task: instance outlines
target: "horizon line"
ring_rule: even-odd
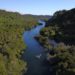
[[[43,16],[52,16],[54,14],[49,15],[51,14],[36,14],[30,13],[26,13],[16,10],[2,9],[0,7],[0,11],[1,10],[8,12],[18,13],[22,15],[33,15],[40,16],[38,15]]]

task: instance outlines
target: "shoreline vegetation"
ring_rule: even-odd
[[[55,72],[55,75],[75,75],[75,34],[74,36],[75,32],[75,8],[74,8],[70,10],[64,10],[55,12],[55,13],[52,17],[51,19],[46,22],[46,27],[44,28],[40,31],[40,35],[35,37],[36,40],[39,41],[40,44],[45,48],[46,48],[47,52],[46,50],[47,54],[47,59],[49,63],[51,71]],[[56,44],[51,43],[49,40],[54,40],[54,41]]]
[[[26,32],[24,31],[29,30],[34,27],[38,24],[37,21],[39,18],[37,19],[37,16],[36,19],[34,17],[29,15],[29,16],[19,14],[18,12],[9,12],[4,10],[0,10],[0,75],[23,75],[23,73],[25,73],[27,69],[27,62],[22,60],[21,57],[22,53],[25,51],[26,47],[25,43],[23,41],[23,32]]]
[[[55,75],[75,75],[75,8],[74,8],[70,10],[64,10],[55,12],[53,16],[48,20],[48,17],[50,16],[44,16],[28,15],[22,15],[17,12],[9,12],[4,10],[0,10],[0,75],[23,75],[24,72],[24,75],[27,70],[27,62],[21,59],[21,56],[24,51],[25,53],[26,48],[26,44],[23,41],[23,32],[24,32],[33,28],[37,26],[37,24],[40,24],[41,26],[41,23],[38,23],[39,18],[40,19],[44,19],[46,22],[46,26],[40,31],[40,35],[35,37],[39,42],[47,51],[47,56],[46,60],[48,61],[50,68],[50,73],[51,71],[55,72]],[[54,40],[54,41],[56,44],[50,42],[50,40]]]

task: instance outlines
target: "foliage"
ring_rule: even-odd
[[[59,75],[66,75],[67,72],[74,73],[75,75],[75,46],[66,46],[65,44],[61,43],[60,43],[54,48],[52,49],[54,50],[52,50],[54,54],[53,53],[52,55],[50,51],[50,56],[48,59],[51,65],[53,70],[55,70],[56,74]],[[52,62],[52,60],[53,60],[53,61]],[[70,75],[71,75],[71,74],[70,73]]]
[[[24,43],[22,38],[23,32],[27,30],[28,29],[30,29],[36,25],[37,22],[34,18],[32,21],[32,19],[28,17],[28,18],[23,15],[20,14],[16,12],[8,12],[4,10],[0,10],[0,75],[22,75],[25,71],[26,73],[27,67],[27,63],[21,59],[21,54],[22,56],[23,51],[26,47],[26,45]]]
[[[49,26],[47,27],[51,26],[55,27],[55,26],[59,28],[57,34],[55,38],[56,39],[60,41],[62,40],[63,42],[68,43],[69,43],[69,40],[71,44],[74,43],[75,45],[75,34],[74,36],[75,32],[75,8],[72,9],[67,11],[66,10],[60,11],[55,12],[55,13],[52,18],[48,21],[46,26]],[[60,35],[60,33],[61,33],[61,34]]]
[[[61,11],[57,11],[49,21],[47,21],[46,25],[47,26],[40,31],[40,36],[37,37],[40,39],[38,39],[41,44],[46,48],[48,49],[47,60],[48,60],[50,65],[50,70],[52,67],[53,72],[56,72],[56,75],[75,75],[75,34],[74,36],[75,32],[75,8],[67,11],[65,10]],[[50,43],[50,40],[54,40],[57,44],[54,44]],[[45,39],[44,40],[44,41],[41,40]]]

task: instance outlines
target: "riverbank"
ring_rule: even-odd
[[[75,36],[73,34],[75,33],[74,26],[75,28],[74,24],[75,26],[74,17],[73,17],[75,14],[75,9],[70,9],[72,10],[64,11],[60,11],[56,12],[53,16],[46,24],[47,24],[45,28],[44,28],[40,31],[40,35],[35,38],[40,42],[43,47],[47,49],[47,54],[48,52],[47,58],[51,67],[51,68],[55,73],[55,75],[74,75],[75,73],[75,68],[74,64],[75,66],[75,60],[74,62],[75,58],[75,38],[74,38]],[[49,41],[52,40],[57,41],[57,42],[55,45]]]
[[[26,73],[23,75],[50,75],[49,72],[50,74],[48,62],[46,60],[46,53],[44,52],[44,48],[36,41],[34,37],[38,35],[39,35],[40,30],[46,25],[44,24],[46,23],[42,22],[42,25],[39,25],[35,28],[31,30],[24,33],[23,38],[27,46],[25,53],[23,53],[22,60],[23,58],[26,62],[27,60],[28,65],[28,69]],[[27,36],[28,36],[28,37],[27,38]],[[51,72],[51,74],[52,74],[52,73]]]
[[[34,20],[27,21],[27,18],[24,18],[26,17],[18,13],[5,11],[6,10],[0,10],[0,75],[23,75],[23,73],[27,71],[27,65],[26,61],[22,60],[21,57],[22,53],[25,51],[26,47],[26,45],[23,40],[23,32],[27,30],[25,29],[29,29],[36,25],[37,22]]]

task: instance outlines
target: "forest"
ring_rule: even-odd
[[[50,66],[50,72],[54,72],[55,74],[53,75],[75,75],[75,8],[74,8],[70,10],[66,10],[56,11],[53,16],[44,15],[36,16],[38,15],[24,14],[23,15],[17,12],[13,12],[4,10],[0,10],[0,75],[22,75],[26,73],[28,68],[27,63],[28,65],[27,61],[22,60],[21,58],[22,54],[26,51],[27,46],[23,39],[23,33],[26,31],[28,31],[34,28],[38,25],[40,24],[40,26],[43,24],[38,23],[38,19],[39,21],[40,19],[46,22],[46,23],[45,27],[40,30],[40,35],[36,36],[35,38],[40,44],[40,45],[44,47],[45,51],[45,52],[47,56],[45,61],[49,62],[48,63],[48,66]],[[53,44],[51,41],[51,40],[55,42]]]
[[[36,38],[45,49],[46,47],[47,58],[46,58],[50,66],[51,70],[52,71],[56,73],[53,75],[75,75],[75,8],[74,8],[70,10],[64,10],[55,12],[51,19],[49,19],[46,23],[45,29],[44,27],[40,32],[40,35],[36,37]],[[55,43],[51,43],[50,40],[53,40],[54,42]]]
[[[34,27],[38,24],[38,20],[38,19],[42,19],[39,17],[37,20],[37,16],[36,19],[32,16],[28,15],[29,16],[25,15],[21,15],[20,13],[16,12],[11,12],[4,10],[0,10],[0,75],[22,75],[25,71],[26,73],[27,67],[27,62],[22,60],[21,57],[22,53],[25,51],[26,47],[25,43],[23,41],[23,37],[22,37],[24,32],[27,30],[29,30]]]

